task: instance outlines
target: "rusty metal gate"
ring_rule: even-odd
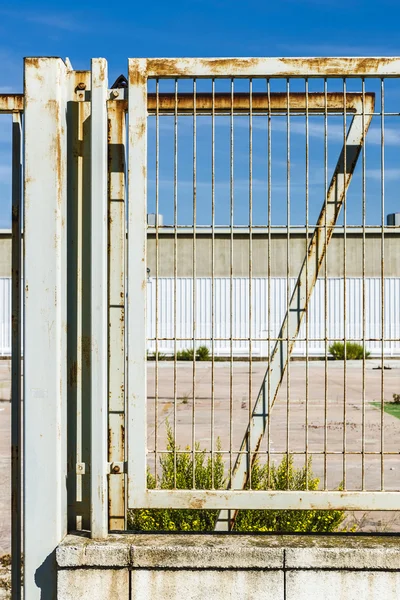
[[[25,95],[0,96],[0,111],[13,113],[14,158],[13,219],[13,425],[14,555],[20,556],[21,341],[19,300],[21,220],[23,214],[24,350],[24,528],[26,599],[41,597],[36,571],[45,568],[49,590],[55,585],[53,557],[56,546],[68,531],[90,530],[93,537],[105,538],[110,531],[126,529],[128,509],[199,508],[218,510],[215,529],[231,529],[239,509],[397,509],[400,489],[394,471],[399,455],[397,422],[386,411],[393,394],[398,394],[395,364],[389,365],[383,348],[400,340],[391,315],[400,309],[391,284],[400,269],[399,226],[385,224],[397,177],[399,59],[129,59],[127,80],[123,76],[109,89],[106,60],[93,58],[90,71],[75,71],[60,59],[25,59]],[[286,464],[288,489],[259,489],[254,483],[254,469],[261,464],[270,472],[279,464]],[[311,458],[320,483],[317,489],[289,487],[289,465],[308,466]],[[331,278],[339,280],[341,309],[337,335],[328,334],[327,314],[335,309],[327,294]],[[311,331],[309,312],[316,284],[323,290],[319,306],[325,325],[323,335]],[[380,314],[366,314],[367,276],[374,280],[380,295]],[[228,324],[222,331],[216,297],[217,277],[224,279]],[[162,277],[169,278],[168,326],[161,331]],[[148,285],[153,287],[154,334],[147,331],[146,301]],[[349,302],[363,315],[357,334],[349,335]],[[191,485],[182,486],[177,479],[182,455],[190,464]],[[206,486],[195,477],[198,461],[209,461],[210,479]],[[207,307],[208,323],[205,335],[196,327],[200,300]],[[233,313],[233,295],[240,282],[245,300],[240,316]],[[323,361],[310,362],[309,344],[318,341],[325,349]],[[264,352],[260,362],[254,351],[255,322],[259,322]],[[258,314],[253,298],[263,276],[264,314]],[[290,361],[295,342],[304,342],[305,361]],[[272,303],[280,302],[283,322],[271,326]],[[190,331],[182,331],[177,318],[178,304],[191,322]],[[230,349],[224,361],[216,360],[215,345],[221,341]],[[370,343],[380,343],[380,358],[367,361]],[[166,460],[173,470],[168,486],[160,477]],[[331,346],[336,343],[344,360],[331,361]],[[246,349],[237,363],[233,345],[238,341]],[[282,279],[279,299],[270,282],[278,276]],[[199,296],[200,277],[211,280],[206,292]],[[185,279],[189,293],[178,296],[178,281]],[[350,361],[354,347],[357,342],[360,361]],[[161,353],[164,342],[174,349],[167,357]],[[222,479],[215,474],[216,463],[225,471]],[[360,279],[357,296],[350,277]],[[18,563],[14,566],[14,586],[17,591]],[[147,223],[147,213],[156,213],[153,225]],[[24,156],[21,152],[21,114]],[[243,324],[237,336],[236,319]],[[36,531],[45,532],[39,544]],[[22,161],[24,188],[20,189]],[[148,356],[149,342],[156,352]]]
[[[396,114],[385,110],[384,63],[368,63],[367,71],[357,61],[280,60],[164,60],[130,61],[129,85],[130,161],[130,186],[136,186],[130,201],[146,212],[146,183],[154,187],[155,224],[153,250],[155,301],[154,407],[144,400],[149,396],[143,386],[129,405],[129,432],[137,441],[136,451],[128,453],[129,506],[140,508],[211,508],[221,510],[216,529],[231,527],[234,517],[227,512],[243,508],[309,508],[386,509],[396,507],[396,480],[387,473],[398,450],[385,441],[384,353],[381,358],[378,430],[373,450],[368,448],[365,438],[370,406],[366,393],[366,348],[372,340],[365,335],[366,203],[367,148],[368,132],[374,114],[379,126],[370,135],[381,150],[370,154],[371,169],[380,180],[379,240],[381,293],[380,338],[385,339],[385,119]],[[165,434],[160,429],[160,411],[164,409],[166,392],[160,388],[160,371],[159,345],[166,341],[182,342],[186,339],[177,335],[176,312],[169,337],[160,337],[158,330],[159,317],[158,278],[168,250],[172,255],[175,290],[171,310],[176,311],[176,280],[184,259],[176,233],[184,226],[177,220],[178,207],[190,201],[192,221],[186,225],[191,239],[191,298],[192,331],[188,339],[193,347],[190,398],[191,416],[184,435],[178,391],[181,368],[177,369],[178,351],[174,352],[171,424],[174,439],[184,439],[190,449],[193,479],[191,489],[180,489],[176,474],[177,457],[188,450],[168,446]],[[272,266],[271,239],[274,228],[272,217],[274,156],[273,137],[283,132],[285,171],[282,180],[285,221],[286,287],[283,300],[287,312],[276,335],[267,334],[268,353],[265,374],[256,386],[253,374],[253,323],[254,250],[260,218],[254,223],[255,176],[256,161],[263,161],[266,180],[264,199],[267,244],[264,258],[270,283]],[[330,345],[339,340],[329,339],[325,328],[324,387],[317,413],[310,389],[308,346],[308,307],[317,277],[329,279],[327,252],[331,238],[340,227],[344,314],[341,406],[337,420],[340,438],[331,440],[328,353]],[[226,431],[218,448],[215,419],[217,402],[214,345],[218,338],[214,283],[216,265],[215,240],[218,233],[215,217],[219,201],[216,174],[216,138],[221,123],[227,130],[229,217],[225,259],[230,283],[231,323],[230,335],[224,341],[231,345],[223,415]],[[348,301],[348,273],[347,239],[354,223],[347,223],[353,174],[358,177],[361,274],[364,283],[361,306],[364,317],[362,333],[356,341],[364,347],[356,397],[351,397],[348,386],[346,305]],[[232,305],[235,253],[235,211],[240,212],[240,203],[246,203],[246,248],[241,247],[242,259],[247,262],[247,334],[248,354],[247,429],[243,425],[243,414],[238,414],[232,346],[234,342]],[[204,185],[205,155],[199,131],[205,118],[209,120],[208,164],[211,239],[207,249],[211,282],[211,337],[202,339],[196,331],[198,264],[201,257],[196,247],[201,239],[203,223],[197,221],[206,195],[200,186]],[[308,464],[310,457],[319,462],[321,485],[318,491],[252,489],[252,465],[261,458],[270,465],[285,455]],[[301,159],[304,166],[302,199],[306,232],[296,283],[292,286],[291,239],[296,227],[291,224],[293,163]],[[160,225],[158,221],[160,203],[168,210],[160,174],[160,138],[166,147],[168,126],[170,131],[170,197],[172,221],[169,246],[160,246]],[[212,458],[222,456],[227,468],[227,489],[197,489],[196,458],[204,452]],[[303,321],[306,347],[302,409],[293,411],[290,356]],[[135,314],[135,326],[128,327],[128,381],[136,381],[145,367],[145,346],[132,348],[129,333],[144,329],[145,285],[142,286],[142,312]],[[196,348],[207,343],[210,351],[209,388],[207,399],[197,391],[199,367],[196,360]],[[128,269],[128,298],[137,300],[141,281],[145,281],[145,230],[142,231],[141,278]],[[174,490],[166,489],[158,477],[159,460],[172,453],[174,461]],[[321,183],[318,203],[310,165],[316,133],[319,137]],[[188,127],[185,118],[190,120],[192,149],[186,145],[183,152],[191,152],[192,166],[178,150],[179,128]],[[358,444],[351,440],[349,417],[355,404],[360,411]],[[247,167],[247,200],[243,200],[234,173],[242,168],[241,160]],[[192,190],[182,193],[177,169],[181,161],[192,179]],[[254,153],[255,137],[261,128],[265,139],[265,154]],[[310,415],[320,421],[321,439],[312,441]],[[378,480],[367,477],[371,459],[377,460]],[[298,133],[302,126],[304,147],[293,143],[291,131]],[[328,476],[334,462],[341,464],[339,481]],[[156,483],[148,488],[146,469],[150,464]],[[244,120],[248,139],[245,144],[237,132]],[[150,176],[146,175],[147,155],[156,162]],[[145,144],[153,126],[155,137],[149,153]],[[299,436],[291,412],[292,410],[305,431]],[[336,140],[335,155],[331,157],[330,135]],[[133,213],[128,229],[137,223],[137,213]],[[323,310],[327,316],[327,291]],[[145,446],[149,457],[138,451]],[[238,429],[244,438],[238,445]],[[141,423],[139,440],[137,436],[137,423]],[[286,390],[279,395],[282,381]],[[128,251],[128,265],[133,263]]]

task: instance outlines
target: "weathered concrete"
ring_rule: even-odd
[[[225,599],[234,600],[284,600],[284,585],[282,572],[264,571],[227,570],[223,571],[196,570],[174,571],[149,571],[141,570],[131,572],[131,600],[183,600]]]
[[[400,572],[352,571],[313,571],[288,572],[286,578],[286,600],[293,600],[392,600],[400,597]]]
[[[130,600],[129,583],[129,571],[125,569],[112,570],[96,569],[91,569],[90,571],[78,570],[66,570],[58,573],[58,598],[65,600],[106,600],[111,599],[126,600]],[[90,572],[90,577],[87,576]]]
[[[339,536],[211,535],[179,534],[168,535],[142,534],[138,535],[112,535],[107,542],[91,540],[80,536],[68,536],[57,550],[59,600],[83,600],[87,598],[135,600],[189,600],[218,599],[309,600],[314,598],[330,600],[374,600],[380,598],[396,600],[400,597],[400,546],[398,537],[370,536]]]

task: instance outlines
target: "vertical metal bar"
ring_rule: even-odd
[[[347,271],[347,189],[345,189],[343,204],[343,220],[344,230],[343,237],[344,243],[343,262],[343,278],[344,298],[343,315],[344,337],[344,354],[343,407],[343,487],[346,491],[347,480],[346,482],[346,467],[347,463],[346,446],[347,441],[346,437],[347,433],[347,356]],[[344,176],[346,179],[347,157],[347,149],[346,140],[347,128],[346,91],[347,87],[346,82],[346,77],[343,80],[343,141],[344,146],[343,150],[344,158]]]
[[[119,101],[109,102],[108,109],[108,233],[109,244],[108,277],[109,330],[108,349],[108,418],[109,434],[108,459],[110,463],[123,463],[125,459],[125,305],[125,240],[126,236],[125,213],[125,146],[126,134],[124,105]],[[125,475],[118,464],[111,471],[109,478],[109,530],[126,530],[125,489]]]
[[[178,79],[175,79],[174,89],[175,93],[174,112],[174,199],[174,284],[174,364],[173,368],[174,388],[174,417],[173,415],[174,424],[173,429],[175,442],[177,439],[177,249],[178,239],[177,235],[178,201],[177,191],[178,159]],[[176,444],[174,444],[174,489],[177,484],[176,479],[177,461]]]
[[[143,505],[146,488],[147,405],[146,358],[146,288],[147,284],[146,261],[146,245],[147,225],[146,221],[147,167],[147,80],[145,59],[129,59],[128,121],[129,125],[128,184],[128,276],[127,280],[128,296],[128,320],[127,324],[128,364],[127,396],[128,402],[128,441],[132,445],[128,456],[129,466],[129,502],[131,507],[139,507]]]
[[[229,478],[231,481],[233,465],[232,459],[233,439],[233,339],[234,335],[233,328],[233,264],[234,242],[234,80],[232,77],[231,82],[230,131],[230,265],[229,270],[230,282],[230,346],[229,397],[230,401],[229,412]],[[231,514],[228,510],[229,522]]]
[[[271,235],[272,217],[271,210],[272,188],[271,190],[272,182],[271,155],[272,147],[271,124],[271,92],[270,79],[267,80],[268,114],[267,142],[268,152],[267,179],[268,177],[268,197],[267,201],[268,205],[267,209],[268,227],[268,294],[268,360],[267,367],[269,370],[271,358],[271,240]],[[268,407],[267,438],[267,458],[268,480],[268,488],[270,485],[271,464],[270,457],[271,431],[271,384],[270,377],[268,377],[267,384]],[[265,392],[265,382],[264,384],[264,394]]]
[[[92,59],[91,68],[92,72],[91,93],[91,296],[91,426],[92,430],[91,443],[91,535],[95,538],[105,538],[108,532],[108,492],[107,469],[108,456],[107,439],[107,398],[108,394],[107,359],[108,354],[107,341],[108,332],[107,263],[108,248],[107,231],[108,214],[107,209],[107,64],[105,59]]]
[[[215,343],[214,339],[215,335],[215,80],[213,77],[212,82],[212,104],[211,127],[211,189],[211,213],[212,211],[211,219],[212,223],[211,242],[212,247],[211,250],[211,353],[212,357],[211,372],[211,430],[210,434],[211,448],[211,488],[215,489],[214,456],[215,438],[214,434],[215,428]]]
[[[197,81],[193,78],[193,258],[193,308],[192,323],[193,327],[192,331],[193,343],[193,370],[192,393],[192,488],[196,489],[196,442],[195,438],[196,432],[196,410],[195,412],[196,404],[196,316],[197,304],[196,300],[197,288],[196,276],[197,278],[196,267],[196,229],[197,207],[197,126],[196,101]]]
[[[77,349],[80,380],[78,378],[77,415],[77,453],[78,459],[90,467],[91,461],[91,357],[90,353],[91,341],[91,180],[91,102],[80,102],[80,112],[79,117],[81,126],[80,147],[82,155],[81,168],[82,189],[79,199],[77,264],[78,268],[77,278],[78,294],[77,298],[78,312],[77,324],[78,334],[78,345]],[[78,491],[77,500],[80,501],[81,525],[83,529],[90,530],[91,492],[91,478],[90,473],[77,477]],[[91,83],[91,72],[87,71],[83,80],[89,90]],[[73,406],[68,406],[68,410],[73,410]],[[78,83],[75,78],[74,84]]]
[[[21,456],[22,426],[21,383],[21,259],[22,177],[22,145],[21,114],[16,112],[12,116],[12,377],[11,400],[11,434],[12,488],[11,498],[12,516],[11,554],[12,560],[12,600],[21,600],[21,592],[22,508]]]
[[[308,437],[309,431],[308,427],[309,409],[309,305],[307,304],[305,315],[306,345],[306,377],[305,422],[305,457],[306,479],[306,489],[308,489],[308,481],[309,471],[308,467],[309,457],[309,441]],[[308,78],[305,81],[306,107],[306,113],[305,134],[306,140],[305,157],[306,163],[305,167],[306,171],[305,175],[306,193],[305,201],[306,225],[306,248],[308,248],[309,238],[309,102],[308,91],[309,93]],[[308,261],[306,264],[306,296],[309,297]]]
[[[286,245],[287,261],[286,284],[286,310],[289,311],[290,295],[290,212],[291,208],[290,203],[290,132],[290,83],[288,78],[286,81],[287,119],[286,117],[287,129],[287,180],[286,184],[287,188],[287,230]],[[286,342],[287,346],[286,351],[288,357],[287,364],[287,392],[286,415],[286,451],[287,487],[289,490],[289,455],[290,433],[290,359],[289,352],[291,331],[287,327],[286,334]],[[308,261],[306,261],[306,266],[307,274],[308,276]]]
[[[249,390],[248,409],[249,417],[249,422],[251,422],[252,406],[252,335],[252,283],[253,272],[252,257],[252,232],[253,210],[253,112],[253,82],[250,77],[249,84],[249,296],[248,298],[249,304]],[[249,489],[252,488],[252,457],[251,429],[249,435],[249,445],[247,450],[248,468],[248,479]]]
[[[324,260],[324,339],[325,337],[324,346],[324,490],[327,490],[328,485],[327,472],[328,416],[328,260],[327,262],[328,253],[325,251]],[[328,126],[327,111],[328,107],[327,94],[327,80],[325,77],[324,82],[324,205],[325,213],[327,212],[328,174]],[[324,244],[328,245],[328,227],[327,220],[325,220],[323,232],[324,240]],[[365,125],[363,122],[363,131],[365,131]]]
[[[155,354],[155,421],[154,433],[155,439],[154,441],[155,455],[154,471],[156,484],[157,487],[158,453],[158,425],[159,415],[158,411],[159,407],[159,361],[158,357],[159,349],[159,225],[158,221],[159,209],[159,80],[157,77],[156,82],[156,132],[155,173],[156,180],[155,183],[155,211],[156,215],[155,228],[155,241],[156,245],[155,254],[155,276],[156,280],[155,291]]]
[[[385,127],[385,121],[384,117],[385,107],[384,80],[382,77],[381,82],[381,117],[380,121],[381,129],[381,279],[381,367],[381,420],[380,424],[381,436],[380,444],[381,442],[381,491],[383,491],[385,482],[384,475],[384,415],[385,411],[384,392],[384,353],[385,325],[384,318],[385,314],[384,261],[384,236],[385,214]]]
[[[24,435],[23,444],[24,476],[23,512],[24,548],[24,600],[36,600],[45,597],[56,597],[55,549],[67,532],[67,499],[65,482],[67,477],[66,412],[66,242],[65,226],[66,212],[66,113],[68,72],[63,60],[52,58],[26,58],[25,62],[24,101],[24,326],[23,337],[24,377],[23,381]],[[41,576],[38,582],[38,569]]]
[[[365,458],[366,436],[365,424],[366,393],[366,375],[365,371],[366,367],[366,358],[365,353],[366,339],[366,291],[365,287],[366,265],[365,255],[366,241],[366,144],[363,144],[362,153],[362,342],[364,351],[363,353],[362,376],[362,465],[362,490],[365,491]],[[365,79],[362,77],[362,122],[363,130],[365,127]]]
[[[230,121],[229,125],[230,129],[230,146],[229,150],[230,156],[229,160],[230,178],[229,186],[230,200],[230,228],[229,232],[230,236],[230,255],[229,278],[230,302],[230,314],[229,321],[230,325],[229,342],[230,353],[229,358],[229,449],[228,453],[229,461],[229,473],[228,486],[230,489],[232,480],[233,464],[232,452],[233,450],[233,336],[233,263],[234,241],[234,78],[230,79]],[[215,530],[222,531],[229,531],[233,526],[233,522],[231,518],[231,510],[222,510],[216,523]]]

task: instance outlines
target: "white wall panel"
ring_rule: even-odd
[[[327,321],[325,326],[325,279],[318,280],[311,298],[308,314],[308,350],[310,356],[322,356],[325,351],[325,332],[329,340],[343,340],[345,330],[347,340],[361,340],[363,336],[363,278],[347,278],[346,283],[346,312],[344,305],[344,281],[340,278],[327,278]],[[214,278],[214,323],[215,338],[225,338],[225,341],[215,341],[215,354],[229,356],[231,349],[230,341],[232,320],[232,351],[234,356],[246,356],[249,351],[249,278],[234,278],[231,283],[230,278]],[[270,321],[268,321],[268,279],[254,277],[252,285],[252,320],[253,356],[268,356],[268,340],[260,338],[277,338],[287,305],[287,287],[285,278],[273,278],[270,283]],[[384,343],[384,355],[400,355],[400,278],[386,278],[384,284],[384,337],[393,339]],[[381,307],[381,280],[377,278],[365,279],[365,339],[372,338],[376,341],[366,341],[366,348],[375,356],[381,353],[382,312]],[[191,338],[177,342],[178,349],[193,347],[193,281],[189,278],[177,278],[176,283],[176,334],[177,338]],[[174,342],[165,338],[174,338],[174,278],[160,278],[158,284],[159,323],[158,327],[159,351],[168,354],[173,352]],[[196,286],[196,345],[206,345],[211,349],[212,311],[212,278],[197,278]],[[148,285],[148,351],[155,352],[155,331],[156,279],[150,279]],[[299,334],[299,341],[295,344],[294,355],[301,356],[306,354],[306,323],[304,318]],[[290,279],[290,294],[296,280]],[[230,298],[232,284],[232,317]]]
[[[12,290],[11,282],[11,278],[0,278],[0,356],[11,356],[11,288]]]
[[[271,300],[270,328],[268,322],[268,280],[264,278],[254,278],[252,288],[252,318],[253,356],[266,356],[268,352],[268,341],[260,338],[277,337],[286,308],[286,278],[271,278],[270,290]],[[249,282],[247,278],[233,278],[232,283],[232,310],[233,337],[243,339],[232,343],[234,356],[247,355],[249,348]],[[384,352],[387,356],[400,356],[400,278],[386,278],[384,284],[384,337],[393,341],[385,341]],[[159,321],[158,329],[159,351],[165,353],[173,353],[174,343],[163,338],[174,338],[174,278],[160,278],[158,285]],[[177,278],[176,283],[177,313],[176,332],[177,338],[191,338],[186,341],[178,341],[177,349],[192,348],[193,281],[189,278]],[[324,355],[325,281],[321,278],[316,284],[310,303],[308,318],[309,355]],[[329,339],[342,339],[344,334],[344,281],[339,278],[328,278],[327,308],[328,312],[327,335]],[[348,340],[363,338],[363,286],[361,278],[347,278],[347,294],[346,335]],[[381,302],[381,279],[368,277],[365,281],[365,337],[379,340],[382,331]],[[196,337],[210,340],[212,327],[211,278],[198,278],[196,285]],[[215,278],[214,329],[216,338],[230,338],[230,278]],[[9,356],[11,352],[11,278],[0,278],[0,356]],[[155,308],[156,304],[156,279],[150,279],[148,286],[148,309],[147,318],[149,338],[156,338]],[[215,345],[215,355],[230,355],[230,341],[217,341]],[[381,341],[370,341],[365,344],[373,356],[381,353]],[[297,341],[293,355],[306,355],[306,341]],[[299,340],[306,338],[306,326],[304,320],[300,330]],[[150,339],[148,345],[149,352],[155,352],[155,341]],[[196,345],[206,344],[211,348],[210,341],[200,342]],[[289,282],[293,290],[294,279]]]

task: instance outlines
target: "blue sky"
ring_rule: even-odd
[[[283,0],[273,3],[248,3],[220,0],[210,1],[133,3],[127,4],[96,2],[79,3],[74,0],[67,3],[44,2],[2,3],[0,7],[0,92],[22,92],[22,58],[31,55],[68,56],[76,69],[89,68],[91,57],[102,56],[108,58],[110,83],[121,73],[126,73],[127,57],[142,56],[283,56],[400,55],[399,6],[395,0],[342,2],[335,0]],[[397,117],[388,117],[385,121],[386,134],[385,157],[385,213],[400,210],[399,186],[400,180],[400,128]],[[304,121],[298,120],[291,127],[291,222],[300,225],[305,223],[304,148]],[[235,120],[235,224],[248,223],[248,123],[243,117]],[[276,118],[273,125],[273,153],[272,222],[276,224],[286,224],[286,130]],[[260,118],[254,128],[253,201],[253,222],[259,224],[266,224],[267,166],[265,121]],[[229,128],[221,117],[216,134],[216,223],[227,224],[229,217]],[[367,223],[381,223],[379,117],[374,117],[367,149]],[[179,222],[189,224],[192,218],[191,163],[192,125],[187,121],[179,125]],[[198,128],[198,223],[210,223],[210,122],[205,118]],[[323,199],[323,123],[316,118],[310,125],[310,222],[315,220]],[[160,209],[169,224],[172,219],[173,198],[171,150],[171,121],[160,124]],[[10,227],[10,118],[0,117],[0,228]],[[359,224],[361,217],[360,174],[354,177],[348,199],[348,223]],[[329,167],[330,173],[341,146],[340,132],[343,125],[332,118],[329,127]],[[155,125],[151,125],[149,136],[149,209],[154,208],[154,154],[151,149]],[[386,109],[400,112],[400,84],[387,82]],[[380,91],[377,82],[367,82],[367,90]],[[322,82],[314,81],[314,91],[322,89]],[[354,80],[352,89],[360,90],[361,83]]]

